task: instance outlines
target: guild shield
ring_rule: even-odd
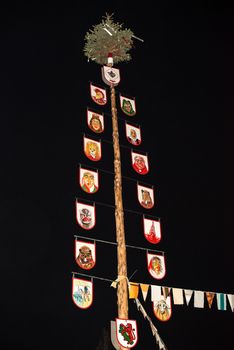
[[[154,192],[153,188],[151,188],[140,185],[137,182],[137,188],[138,200],[140,204],[140,205],[147,209],[149,209],[153,208],[154,204]]]
[[[156,279],[158,280],[162,279],[165,275],[166,274],[165,259],[164,255],[155,254],[151,254],[147,252],[147,262],[148,270],[151,276]]]
[[[160,299],[158,301],[154,301],[153,304],[153,310],[156,317],[161,321],[168,321],[171,317],[172,313],[171,300],[171,296],[169,295],[165,297],[162,295]]]
[[[76,203],[76,216],[78,224],[84,229],[88,230],[92,229],[95,225],[96,221],[95,209],[95,205],[90,205],[82,203],[77,200]]]
[[[75,258],[77,263],[82,269],[89,270],[93,268],[95,266],[96,262],[96,247],[95,243],[80,241],[81,240],[76,240],[75,243]]]
[[[107,102],[107,95],[106,90],[105,88],[101,88],[90,83],[90,91],[91,97],[94,102],[99,105],[105,105]]]
[[[133,151],[131,151],[132,162],[132,166],[135,171],[139,174],[143,175],[147,174],[149,170],[148,157],[147,155],[143,155],[135,152]]]
[[[150,243],[155,244],[159,243],[161,239],[161,225],[159,219],[158,221],[150,219],[148,219],[143,216],[143,221],[144,233],[145,237]]]
[[[116,326],[117,338],[119,345],[127,349],[132,348],[137,344],[138,339],[137,324],[135,320],[129,320],[116,318]]]
[[[82,190],[87,193],[92,194],[97,192],[99,188],[99,176],[98,171],[93,171],[80,167],[79,170],[79,183]]]
[[[84,152],[87,158],[88,158],[92,161],[99,161],[101,158],[102,154],[101,145],[101,141],[97,141],[92,139],[90,139],[84,136]]]
[[[136,113],[136,109],[135,98],[129,98],[120,94],[120,105],[122,112],[129,116],[134,116]]]
[[[89,281],[73,277],[72,280],[72,298],[75,305],[82,309],[86,309],[90,307],[93,301],[93,285],[92,281]]]
[[[131,145],[137,146],[141,144],[141,131],[140,127],[137,127],[130,124],[126,122],[125,123],[126,137],[129,143],[133,144]]]
[[[111,67],[107,66],[103,66],[102,69],[102,78],[105,83],[110,86],[117,86],[120,81],[120,73],[119,69],[118,69]]]
[[[104,130],[104,118],[103,114],[98,113],[93,111],[89,109],[87,109],[87,122],[88,126],[93,132],[98,133],[102,133]]]

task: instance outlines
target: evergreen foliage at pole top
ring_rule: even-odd
[[[86,33],[85,38],[84,54],[89,59],[97,63],[102,65],[106,65],[108,56],[112,55],[114,64],[121,62],[127,61],[131,60],[131,55],[127,52],[133,47],[133,42],[132,37],[134,36],[133,32],[129,29],[122,29],[122,24],[114,23],[113,20],[112,15],[107,14],[103,18],[102,22],[94,26],[90,31]]]

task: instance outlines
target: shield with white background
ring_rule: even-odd
[[[162,279],[165,275],[166,274],[165,259],[164,255],[149,253],[147,250],[147,262],[148,270],[151,276],[156,279],[158,280]]]
[[[73,277],[72,280],[72,298],[75,305],[82,309],[86,309],[90,307],[92,305],[93,299],[93,282],[91,281]]]
[[[132,348],[137,344],[138,338],[137,324],[135,320],[131,320],[123,319],[116,318],[116,326],[117,338],[119,345],[127,349]]]
[[[144,234],[147,241],[153,244],[156,244],[160,242],[161,238],[161,227],[160,220],[155,220],[149,219],[144,216],[143,215],[143,220]]]
[[[75,258],[77,263],[82,269],[89,270],[93,268],[95,266],[96,262],[96,247],[95,243],[82,241],[77,239],[76,241],[75,239]]]
[[[83,228],[83,229],[88,230],[92,229],[95,225],[96,221],[95,209],[95,205],[89,205],[76,200],[76,216],[78,224]]]

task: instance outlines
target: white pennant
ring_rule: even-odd
[[[156,302],[158,302],[161,298],[161,286],[153,285],[151,285],[151,301]]]
[[[228,299],[230,304],[231,310],[234,311],[234,295],[230,294],[227,294]]]
[[[202,291],[194,291],[194,307],[199,308],[204,308],[204,292]]]
[[[175,306],[176,305],[182,305],[184,304],[183,297],[183,290],[179,288],[172,288],[173,298]]]
[[[188,305],[192,296],[193,292],[193,290],[185,289],[184,290],[185,296],[187,305]]]

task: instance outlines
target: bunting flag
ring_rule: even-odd
[[[137,153],[132,150],[131,149],[132,165],[133,169],[139,174],[144,175],[148,173],[149,171],[148,156]]]
[[[117,338],[119,345],[124,347],[125,348],[132,348],[137,344],[138,338],[137,324],[135,320],[131,320],[123,319],[116,318],[116,326]]]
[[[138,297],[139,289],[139,285],[138,283],[134,283],[130,282],[129,285],[129,299],[136,299]]]
[[[161,239],[161,225],[159,220],[154,220],[145,218],[145,215],[143,215],[143,219],[144,235],[148,242],[155,244],[159,243]]]
[[[82,269],[89,270],[93,268],[95,266],[96,262],[96,244],[91,242],[86,242],[78,240],[76,240],[75,243],[75,258],[77,263]]]
[[[212,306],[213,300],[215,296],[215,293],[213,292],[205,292],[209,308],[213,307]]]
[[[120,80],[120,71],[119,69],[108,66],[104,66],[101,68],[102,74],[102,78],[105,83],[110,86],[115,86],[119,84]]]
[[[117,338],[116,326],[116,322],[114,321],[110,321],[111,327],[110,325],[111,333],[111,340],[113,347],[117,350],[119,350],[119,344]]]
[[[194,307],[199,308],[204,308],[204,293],[203,291],[199,291],[195,290],[194,293]]]
[[[187,305],[189,305],[189,303],[191,299],[193,292],[193,290],[184,289],[185,297]]]
[[[141,289],[143,298],[144,300],[145,301],[147,297],[149,286],[148,284],[140,284]]]
[[[159,301],[153,302],[153,310],[156,317],[161,321],[168,321],[171,317],[172,313],[171,300],[171,296],[169,295],[166,297],[165,298],[162,294],[161,297]]]
[[[86,309],[90,307],[93,301],[93,285],[92,281],[85,280],[73,277],[72,280],[72,298],[75,305],[82,309]]]
[[[90,205],[82,203],[77,200],[76,203],[76,216],[78,224],[84,229],[88,230],[92,229],[95,225],[96,221],[95,209],[95,205]]]
[[[217,304],[218,310],[226,310],[227,305],[226,304],[226,294],[222,293],[217,293],[216,296],[217,300]]]
[[[136,113],[136,109],[135,98],[129,98],[120,94],[120,105],[122,112],[129,116],[134,116]]]
[[[98,171],[92,171],[87,169],[80,166],[79,171],[79,183],[82,190],[87,193],[92,194],[97,192],[99,188],[99,176]]]
[[[179,288],[172,288],[173,299],[174,305],[182,305],[184,304],[183,297],[183,289]]]
[[[230,294],[227,294],[228,299],[230,304],[231,310],[234,311],[234,295]]]
[[[107,95],[106,90],[105,88],[101,88],[91,83],[90,84],[90,91],[91,97],[94,102],[99,105],[105,105],[107,102]]]
[[[98,113],[91,111],[93,110],[87,109],[87,122],[88,126],[93,132],[98,133],[102,133],[104,130],[104,118],[103,114]]]
[[[154,302],[158,302],[161,298],[161,286],[155,285],[151,285],[151,301]]]
[[[147,209],[149,209],[153,208],[154,204],[154,192],[153,188],[151,188],[140,185],[137,182],[137,188],[138,200],[140,204],[140,205]]]
[[[101,148],[101,141],[97,141],[92,139],[90,139],[84,136],[84,152],[87,158],[88,158],[92,161],[98,161],[100,160],[102,155]]]
[[[149,272],[152,277],[158,280],[163,278],[165,275],[166,274],[165,259],[164,255],[155,254],[151,254],[147,252],[147,262],[148,270]]]
[[[137,146],[141,144],[141,131],[140,127],[132,126],[134,125],[127,123],[129,122],[125,122],[126,137],[129,143],[130,143],[135,146]]]

